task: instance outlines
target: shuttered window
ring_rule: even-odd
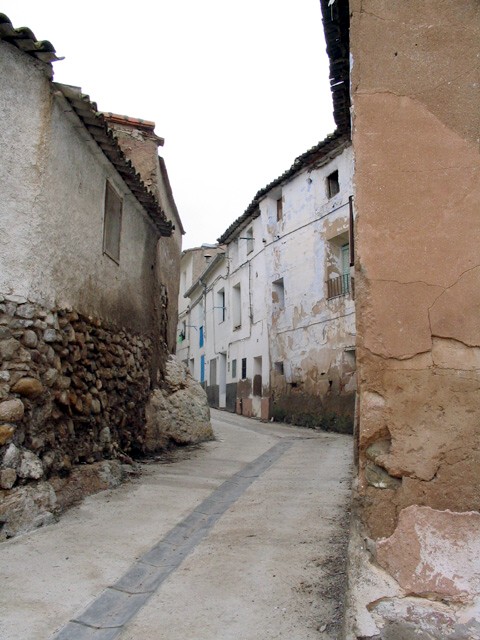
[[[107,180],[106,186],[105,199],[104,224],[103,251],[112,259],[119,264],[120,257],[120,243],[122,219],[122,199]]]

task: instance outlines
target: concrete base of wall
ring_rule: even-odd
[[[353,422],[355,399],[355,393],[338,396],[327,396],[322,398],[300,392],[296,392],[293,388],[291,393],[283,395],[275,395],[272,404],[271,415],[275,420],[306,427],[315,428],[342,433],[353,433]]]
[[[226,385],[226,410],[235,413],[236,411],[237,387],[237,383],[230,383]]]
[[[219,385],[213,385],[211,386],[207,386],[205,390],[207,394],[208,403],[211,408],[219,408]]]

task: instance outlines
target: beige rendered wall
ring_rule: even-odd
[[[351,31],[353,126],[357,220],[357,301],[360,404],[359,450],[365,523],[373,537],[391,535],[401,509],[414,503],[461,511],[479,508],[478,471],[480,467],[479,439],[480,295],[480,167],[479,146],[480,96],[478,55],[480,38],[479,4],[476,0],[413,2],[352,1]],[[386,471],[392,488],[377,488],[378,467]]]
[[[426,623],[426,597],[431,608],[444,606],[434,602],[453,603],[453,609],[443,610],[451,630],[436,622],[427,629],[431,638],[478,637],[473,635],[450,636],[459,620],[460,603],[480,602],[480,566],[474,552],[479,543],[478,527],[480,450],[480,159],[479,155],[480,91],[479,56],[480,30],[480,5],[477,0],[432,0],[422,1],[350,0],[350,47],[353,144],[355,165],[357,365],[359,395],[358,430],[359,478],[357,489],[363,533],[378,542],[373,544],[374,574],[380,565],[389,574],[387,582],[369,595],[366,607],[378,626],[354,636],[390,638],[387,629],[401,623],[401,638],[408,638],[407,625],[420,629]],[[480,628],[480,614],[469,613],[465,619]],[[399,600],[382,600],[397,590]],[[422,601],[409,600],[407,596],[420,596]],[[360,592],[367,581],[360,579]]]

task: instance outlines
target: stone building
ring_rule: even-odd
[[[297,159],[290,169],[259,192],[247,209],[225,232],[219,240],[221,251],[214,256],[185,290],[188,314],[180,317],[179,333],[185,338],[178,352],[199,380],[205,385],[211,406],[265,419],[273,417],[299,424],[349,430],[353,420],[355,388],[355,344],[354,309],[350,276],[350,206],[352,163],[349,136],[330,136]],[[184,256],[185,269],[189,259]]]
[[[479,418],[480,328],[480,274],[478,240],[480,236],[479,75],[480,7],[476,0],[425,2],[388,2],[381,0],[321,0],[330,66],[335,116],[340,132],[352,131],[356,217],[355,264],[359,409],[356,434],[358,477],[355,492],[358,507],[352,543],[351,602],[347,638],[477,638],[480,632],[480,564]]]
[[[81,463],[96,463],[104,459],[124,460],[144,450],[145,407],[152,389],[162,377],[168,353],[174,349],[182,227],[170,188],[163,160],[158,158],[158,142],[153,123],[101,113],[80,89],[53,82],[52,62],[58,59],[50,42],[37,42],[30,29],[14,29],[7,17],[0,14],[0,93],[2,100],[0,183],[0,237],[2,243],[0,277],[0,481],[2,496],[3,535],[11,535],[33,517],[43,523],[59,507],[62,479],[74,476]],[[39,506],[23,516],[24,505],[29,503]]]

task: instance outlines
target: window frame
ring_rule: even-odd
[[[108,178],[106,181],[104,203],[103,246],[103,253],[118,265],[120,264],[121,233],[122,231],[123,205],[123,199]]]
[[[329,174],[326,178],[326,187],[327,195],[328,199],[330,199],[337,195],[340,191],[339,174],[338,169]]]

